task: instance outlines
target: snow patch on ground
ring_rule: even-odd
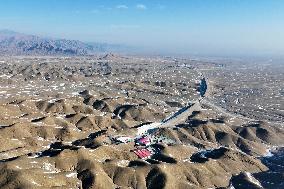
[[[271,149],[267,149],[265,155],[262,157],[271,157],[275,155],[271,152]]]
[[[32,185],[33,184],[37,186],[41,186],[41,185],[34,181],[32,181]]]
[[[145,125],[144,125],[138,128],[137,136],[138,135],[142,135],[142,134],[147,132],[149,130],[154,129],[161,125],[161,123],[153,123]]]
[[[245,172],[246,176],[249,178],[250,182],[251,182],[260,187],[263,188],[259,181],[252,176],[251,173],[247,172]]]
[[[43,172],[45,173],[56,173],[61,172],[59,170],[55,168],[52,164],[45,162],[44,161],[43,166],[42,168],[47,171]]]
[[[74,173],[70,173],[66,175],[66,177],[70,178],[73,177],[71,178],[76,178],[77,177],[77,173],[75,171]]]
[[[120,161],[116,164],[120,167],[126,167],[129,163],[129,161],[127,160],[122,160]]]

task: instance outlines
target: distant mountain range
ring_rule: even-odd
[[[41,37],[33,35],[29,35],[16,32],[8,30],[0,30],[0,55],[44,55],[42,56],[49,55],[62,55],[77,56],[92,55],[97,53],[116,52],[122,52],[130,48],[122,45],[116,45],[104,43],[85,43],[77,40],[55,39]]]

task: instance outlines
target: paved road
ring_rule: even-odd
[[[180,124],[184,123],[188,118],[190,116],[191,116],[194,111],[199,111],[201,108],[199,101],[195,102],[195,103],[185,107],[181,109],[170,117],[162,121],[160,126],[158,127],[171,127]]]
[[[171,116],[161,121],[162,122],[148,124],[138,128],[138,135],[140,135],[144,133],[157,128],[161,128],[172,127],[183,123],[187,120],[189,116],[191,116],[194,111],[198,111],[201,110],[201,104],[207,105],[216,111],[221,113],[229,117],[238,118],[239,118],[246,121],[259,121],[254,119],[253,119],[237,114],[230,112],[223,108],[209,101],[208,96],[208,89],[207,84],[208,86],[207,82],[204,77],[201,81],[201,85],[206,85],[206,87],[202,87],[203,90],[201,94],[200,99],[195,102],[194,103],[189,105],[182,108]],[[278,124],[283,127],[283,124],[280,123],[268,122],[274,124]],[[206,97],[203,96],[207,95]]]
[[[187,120],[189,116],[191,116],[194,111],[196,111],[201,110],[200,101],[202,101],[207,90],[207,82],[205,78],[203,77],[200,82],[200,99],[193,103],[186,106],[182,108],[176,112],[171,116],[161,121],[161,122],[144,125],[138,128],[138,130],[137,134],[140,135],[154,129],[161,128],[172,127],[183,123]]]
[[[256,122],[260,121],[258,120],[246,117],[242,115],[230,112],[227,110],[217,105],[212,102],[211,102],[206,98],[205,98],[201,101],[201,105],[202,104],[206,105],[210,107],[216,111],[217,111],[229,117],[237,118],[247,121]],[[284,127],[284,123],[269,121],[266,122],[273,125],[275,125],[279,126],[283,128]]]
[[[207,99],[203,99],[201,103],[208,106],[217,111],[223,114],[228,116],[229,117],[239,118],[244,119],[250,121],[255,121],[254,119],[248,118],[238,114],[235,114],[226,110],[223,108],[217,105],[212,102],[211,102]]]
[[[172,127],[183,123],[187,120],[189,116],[191,116],[194,111],[197,111],[201,109],[201,107],[199,101],[182,108],[171,116],[161,121],[161,122],[144,125],[142,127],[138,128],[138,135],[142,135],[144,133],[154,129],[161,128]]]

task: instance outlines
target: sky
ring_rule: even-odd
[[[87,42],[103,42],[128,45],[135,47],[141,47],[145,52],[160,53],[167,53],[205,55],[222,55],[226,56],[235,55],[284,55],[284,0],[0,0],[0,29],[8,29],[24,33],[57,38],[75,39]]]

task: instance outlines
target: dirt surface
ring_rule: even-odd
[[[279,105],[274,117],[273,111],[262,109],[269,118],[257,119],[261,114],[243,105],[242,112],[250,111],[250,117],[233,110],[235,106],[226,107],[217,103],[225,97],[229,103],[235,101],[223,91],[233,91],[241,88],[230,85],[218,78],[214,77],[217,73],[229,73],[230,66],[224,63],[216,63],[216,61],[207,61],[161,57],[131,57],[111,54],[99,57],[17,57],[0,59],[0,188],[102,188],[138,188],[174,188],[178,189],[227,188],[273,188],[272,181],[267,180],[273,172],[274,167],[268,163],[276,161],[264,158],[284,144],[284,131],[281,122],[282,101],[270,99],[267,103],[271,101]],[[278,177],[283,178],[283,171],[278,170]],[[261,85],[262,79],[256,81]],[[241,79],[235,76],[236,82]],[[239,97],[242,90],[238,90]]]

